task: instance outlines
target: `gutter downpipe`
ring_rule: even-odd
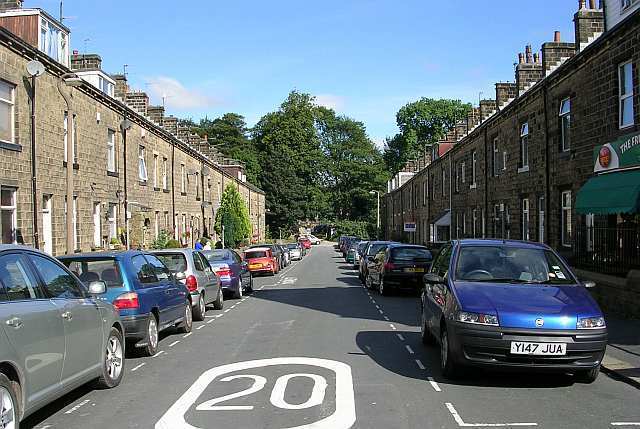
[[[33,74],[31,78],[32,95],[31,100],[31,149],[32,197],[33,225],[33,244],[36,249],[39,249],[38,213],[37,204],[37,181],[36,170],[37,166],[36,151],[36,81],[37,75]]]
[[[67,127],[68,133],[66,145],[67,153],[66,189],[66,205],[67,209],[66,217],[66,254],[73,254],[75,250],[75,246],[73,232],[73,191],[74,187],[73,166],[73,144],[75,137],[75,128],[73,125],[73,119],[74,115],[73,106],[70,96],[62,90],[62,84],[65,78],[75,76],[68,73],[61,76],[57,83],[57,88],[65,101],[67,108]]]
[[[547,104],[548,100],[548,83],[544,81],[543,94],[545,128],[545,201],[544,231],[544,237],[540,237],[545,243],[549,244],[549,232],[548,223],[550,211],[550,165],[549,161],[550,155],[550,150],[548,114]],[[538,225],[540,224],[540,220],[538,218]],[[538,216],[540,211],[538,208]]]

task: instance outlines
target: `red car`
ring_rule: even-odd
[[[299,242],[303,247],[305,250],[311,249],[312,244],[310,240],[308,238],[304,237],[305,238],[299,238]]]
[[[277,274],[279,270],[277,262],[270,248],[262,247],[248,249],[244,254],[244,258],[248,264],[249,271],[252,273],[269,273],[273,275]]]

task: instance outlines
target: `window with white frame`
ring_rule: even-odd
[[[108,213],[109,235],[109,240],[116,238],[117,240],[117,205],[114,203],[109,203]]]
[[[139,146],[139,153],[138,157],[139,161],[139,180],[142,181],[146,182],[148,180],[146,163],[145,158],[145,154],[146,154],[144,146]]]
[[[444,167],[442,169],[442,195],[445,196],[446,196],[446,171]]]
[[[619,122],[620,128],[625,128],[634,125],[633,87],[633,73],[632,62],[629,61],[620,65],[619,68]]]
[[[15,103],[15,86],[7,82],[0,80],[0,141],[11,143],[14,143]]]
[[[522,200],[522,217],[521,221],[522,233],[522,240],[529,241],[529,200],[526,198]]]
[[[569,151],[571,146],[571,134],[570,130],[571,118],[571,98],[567,98],[562,100],[560,104],[560,109],[559,113],[561,129],[561,151]]]
[[[477,219],[478,221],[477,209],[473,209],[472,212],[472,230],[473,238],[476,238],[477,236]]]
[[[471,187],[475,188],[477,184],[476,178],[477,176],[477,151],[474,150],[472,153],[472,180]]]
[[[623,11],[630,7],[635,0],[620,0],[621,2],[621,10],[623,10]]]
[[[562,245],[566,247],[571,247],[572,243],[572,198],[571,191],[563,191],[561,195],[561,226],[562,224],[561,239]]]
[[[195,194],[197,199],[200,199],[200,180],[199,173],[196,173],[195,176]]]
[[[168,189],[168,182],[167,169],[168,161],[166,157],[163,157],[162,166],[162,181],[163,189],[166,190]]]
[[[494,138],[493,143],[493,176],[496,177],[499,175],[499,165],[498,167],[499,159],[498,142],[498,138]]]
[[[77,116],[75,113],[72,118],[72,122],[71,126],[73,129],[73,135],[72,154],[73,162],[77,163],[78,159],[78,155],[77,144],[78,140],[77,125]],[[69,122],[68,113],[66,110],[64,113],[63,129],[64,153],[64,161],[67,162],[68,160],[67,155],[67,149],[69,129]]]
[[[183,164],[182,163],[180,167],[181,175],[181,193],[186,193],[186,179],[187,181],[186,174],[185,165]]]
[[[455,192],[459,192],[460,173],[459,171],[458,164],[459,163],[454,163],[455,177]]]
[[[108,133],[107,140],[107,170],[110,172],[116,172],[116,161],[115,138],[115,131],[108,129],[107,132]]]
[[[423,183],[423,206],[426,206],[427,204],[428,192],[428,179],[424,179],[426,180]]]
[[[538,202],[538,241],[544,244],[545,238],[545,197],[539,197]]]
[[[79,232],[80,225],[78,221],[78,197],[73,195],[72,206],[72,217],[73,233],[73,237],[74,249],[77,250],[80,248],[80,239],[79,241],[80,234],[80,230]],[[64,206],[65,216],[67,216],[68,210],[68,206],[66,196],[65,198],[65,204]]]
[[[58,27],[41,16],[39,50],[43,52],[56,61],[64,65],[68,65],[68,54],[67,35]]]
[[[93,202],[93,223],[94,233],[93,235],[94,247],[101,247],[102,245],[101,217],[101,202]]]
[[[466,162],[463,161],[461,164],[461,181],[463,184],[466,183]]]
[[[158,154],[154,154],[153,157],[153,184],[154,188],[158,188]]]
[[[3,244],[15,244],[17,239],[17,215],[16,192],[16,188],[2,187],[0,190],[0,231]]]
[[[467,211],[463,211],[462,214],[462,228],[463,238],[466,238],[467,231],[466,212]]]
[[[526,122],[521,125],[520,136],[520,159],[519,161],[520,165],[519,167],[523,169],[529,167],[528,147],[529,133],[529,129],[528,122]]]

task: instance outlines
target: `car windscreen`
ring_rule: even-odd
[[[458,258],[456,270],[456,280],[479,282],[510,283],[555,284],[574,284],[572,275],[556,255],[550,250],[535,248],[523,248],[504,246],[470,246],[461,248]]]
[[[411,247],[400,247],[398,248],[394,248],[391,250],[390,259],[393,260],[406,260],[413,261],[411,260],[430,261],[433,259],[431,252],[427,249]]]
[[[245,253],[245,257],[246,259],[263,258],[268,257],[267,252],[265,251],[249,251]]]
[[[298,249],[298,245],[294,244],[289,244],[288,243],[287,248],[292,249]]]
[[[155,255],[174,273],[185,272],[188,267],[186,259],[183,253],[164,253]]]
[[[117,288],[123,286],[122,278],[118,264],[116,260],[112,258],[96,259],[77,259],[77,260],[65,258],[62,262],[87,286],[93,281],[103,280],[108,288]]]
[[[368,243],[366,242],[362,242],[358,244],[357,249],[357,253],[361,255],[365,248]]]
[[[381,250],[387,247],[387,244],[381,243],[383,244],[372,244],[369,248],[367,254],[370,256],[376,255]]]
[[[214,250],[212,251],[207,251],[203,252],[203,253],[208,260],[208,261],[212,262],[217,261],[223,261],[228,259],[228,254],[226,251],[222,250]]]

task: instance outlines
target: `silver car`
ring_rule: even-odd
[[[298,261],[302,259],[302,250],[300,244],[296,243],[290,243],[285,246],[289,249],[290,256],[292,261]]]
[[[152,251],[175,275],[180,282],[186,285],[192,297],[193,309],[193,316],[194,320],[202,321],[205,317],[206,309],[206,305],[212,303],[215,309],[222,309],[224,305],[224,299],[219,278],[214,272],[206,257],[199,251],[191,249],[165,249]]]
[[[28,247],[0,244],[0,427],[17,427],[20,420],[52,401],[85,383],[94,380],[99,387],[110,388],[117,386],[123,377],[124,355],[123,327],[117,312],[111,304],[98,297],[106,292],[106,285],[102,280],[85,285],[57,260],[43,253]]]

